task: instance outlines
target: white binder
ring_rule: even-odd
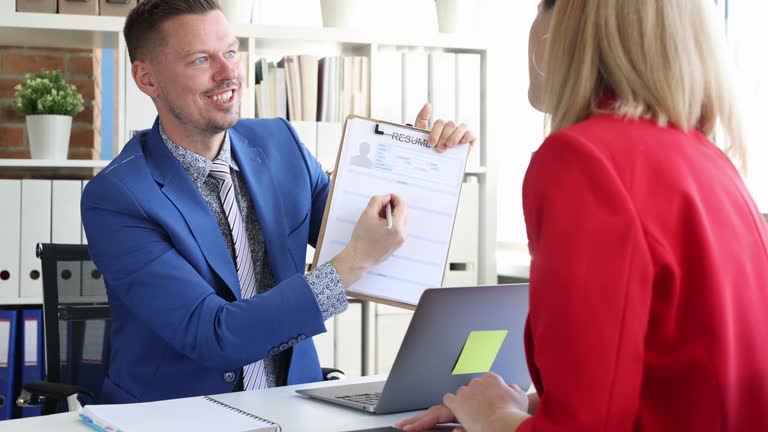
[[[291,125],[293,126],[302,142],[313,155],[317,155],[317,127],[315,121],[291,121]]]
[[[95,266],[92,261],[86,261],[81,264],[81,295],[87,297],[92,297],[92,301],[101,301],[106,300],[106,293],[101,273]],[[87,237],[83,228],[81,238],[82,244],[87,244]],[[82,181],[82,187],[84,190],[88,182],[89,181]]]
[[[82,185],[81,180],[53,180],[52,191],[51,241],[55,243],[72,244],[81,244],[81,239],[80,201]],[[78,260],[71,262],[58,262],[57,275],[59,287],[60,302],[77,301],[81,291],[81,264]]]
[[[20,259],[19,255],[20,247],[21,201],[21,180],[0,180],[0,196],[3,202],[4,208],[0,213],[0,248],[0,298],[16,299],[20,294]]]
[[[477,233],[479,229],[479,182],[464,182],[462,186],[462,190],[448,254],[448,260],[443,283],[443,287],[472,286],[478,284],[479,246]]]
[[[130,139],[134,134],[142,130],[151,128],[157,115],[157,111],[152,99],[138,88],[132,76],[131,70],[132,66],[128,58],[127,52],[124,52],[126,59],[125,103],[123,107],[125,115],[125,121],[126,139]]]
[[[420,110],[429,99],[428,90],[429,81],[428,60],[428,55],[424,52],[405,52],[403,56],[403,122],[413,124]]]
[[[335,321],[334,317],[330,317],[325,323],[327,331],[313,337],[313,341],[315,345],[317,352],[320,364],[323,367],[335,367],[335,333],[334,328]]]
[[[51,238],[51,180],[30,180],[26,179],[21,181],[21,236],[20,259],[21,270],[20,281],[20,298],[42,298],[42,276],[41,263],[36,254],[36,244],[41,243],[49,243]]]
[[[478,139],[475,146],[469,155],[467,164],[468,168],[476,168],[481,166],[480,153],[480,146],[482,142],[481,129],[481,58],[479,54],[470,54],[460,53],[456,55],[456,119],[457,123],[466,123],[477,135]]]
[[[371,117],[380,119],[385,121],[397,123],[401,122],[403,117],[402,104],[402,78],[402,54],[397,51],[382,50],[377,53],[371,65],[372,70],[371,85]]]
[[[335,164],[342,135],[342,123],[334,122],[317,122],[317,152],[316,157],[325,170],[332,170]]]
[[[362,307],[360,303],[351,303],[345,312],[334,317],[335,321],[335,358],[334,367],[343,370],[348,377],[358,376],[362,376],[362,362],[361,353],[363,348],[362,343]]]
[[[454,53],[434,52],[429,54],[429,100],[433,107],[432,116],[430,123],[430,127],[435,120],[441,118],[445,120],[450,120],[455,118],[456,112],[456,61]]]

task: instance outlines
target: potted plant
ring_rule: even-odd
[[[231,24],[247,24],[251,22],[253,3],[251,0],[219,0],[218,3],[222,12]]]
[[[44,71],[34,74],[26,74],[24,82],[16,86],[14,106],[17,111],[26,116],[26,125],[32,159],[53,159],[58,160],[67,159],[72,121],[72,117],[83,110],[84,101],[82,95],[78,93],[74,86],[65,82],[60,72],[56,70],[50,71]]]
[[[438,28],[441,33],[453,33],[457,31],[459,27],[458,22],[460,15],[461,0],[435,0],[436,4],[437,17],[438,21]]]

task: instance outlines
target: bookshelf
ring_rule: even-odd
[[[493,145],[488,142],[487,109],[487,69],[490,44],[481,38],[469,35],[454,35],[417,32],[391,32],[351,30],[332,28],[309,28],[237,24],[232,27],[241,44],[240,50],[249,59],[246,69],[249,84],[255,82],[254,60],[261,57],[306,54],[321,56],[349,55],[369,57],[372,82],[382,78],[375,75],[376,61],[381,61],[380,52],[392,50],[407,52],[413,51],[426,53],[441,52],[476,54],[480,55],[480,123],[477,127],[481,136],[479,164],[469,167],[465,176],[477,185],[477,232],[468,233],[477,240],[477,279],[473,284],[495,284],[497,279],[496,264],[496,192]],[[128,59],[122,32],[124,17],[23,13],[15,12],[15,0],[0,0],[0,45],[31,46],[65,48],[107,48],[115,50],[115,135],[116,151],[120,150],[127,140],[126,112],[127,70]],[[89,176],[106,165],[109,161],[78,161],[18,160],[0,159],[0,169],[34,173],[51,172]],[[368,346],[368,357],[378,359],[361,366],[360,372],[386,372],[392,352],[381,354],[375,346]],[[382,308],[364,313],[376,314],[382,325],[406,327],[411,315],[399,316],[400,311]],[[244,111],[244,116],[254,115],[255,109],[254,85],[248,85],[244,96],[249,102]],[[355,368],[339,360],[339,339],[337,334],[335,365],[355,374]],[[19,299],[15,302],[6,298],[1,304],[30,304],[27,300]],[[372,108],[376,102],[377,95],[372,84],[370,98]],[[402,335],[399,330],[390,342],[397,345]],[[357,344],[340,349],[353,351],[363,349]],[[338,331],[350,325],[336,322]]]

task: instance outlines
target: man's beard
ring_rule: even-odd
[[[184,127],[193,129],[204,135],[212,136],[220,133],[232,127],[237,123],[239,116],[240,105],[237,99],[238,91],[232,96],[235,100],[233,106],[233,117],[222,120],[211,117],[203,118],[203,124],[196,124],[186,116],[184,112],[169,98],[165,92],[161,90],[158,97],[165,103],[171,113]]]

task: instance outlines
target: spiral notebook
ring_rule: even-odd
[[[89,427],[98,431],[123,432],[158,432],[177,431],[194,432],[198,431],[239,432],[267,432],[280,431],[280,425],[206,396],[132,404],[90,405],[83,408],[80,417]]]

